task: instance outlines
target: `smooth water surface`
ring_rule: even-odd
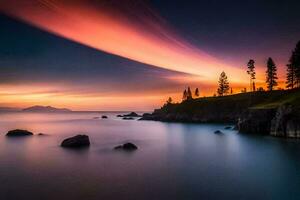
[[[225,125],[205,125],[166,123],[146,121],[125,121],[116,117],[117,113],[105,113],[110,118],[106,119],[92,119],[102,115],[98,113],[38,114],[34,113],[1,113],[0,118],[0,200],[38,199],[49,200],[70,199],[74,200],[127,199],[149,199],[153,200],[176,199],[300,199],[300,141],[239,134],[232,130],[224,130]],[[59,146],[62,140],[67,137],[83,133],[89,135],[91,142],[90,148],[81,150],[72,150],[64,149]],[[4,136],[7,131],[15,128],[27,129],[35,133],[44,133],[50,136],[36,136],[21,138],[8,138]],[[113,150],[114,146],[130,141],[138,145],[139,150],[131,153]],[[222,130],[225,134],[213,134],[217,129]]]

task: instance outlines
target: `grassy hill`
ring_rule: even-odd
[[[193,122],[236,122],[239,117],[245,113],[250,109],[277,109],[280,105],[287,104],[293,105],[298,112],[300,109],[300,89],[295,89],[293,90],[279,90],[268,92],[263,91],[257,92],[253,92],[230,95],[222,97],[209,97],[201,98],[185,101],[181,103],[173,104],[166,104],[160,109],[155,110],[151,115],[145,115],[143,119],[155,120],[162,121],[170,121]]]

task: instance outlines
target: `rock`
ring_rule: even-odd
[[[117,117],[123,117],[123,115],[117,115]]]
[[[123,115],[123,117],[141,117],[141,116],[134,112],[131,112],[131,113]]]
[[[47,134],[41,133],[36,134],[39,136],[49,136]]]
[[[64,140],[63,141],[61,144],[62,147],[71,148],[75,148],[88,147],[90,144],[89,137],[86,135],[76,135],[78,136],[71,137]]]
[[[7,133],[6,136],[11,137],[27,136],[31,136],[34,134],[31,132],[26,130],[16,129],[17,130],[12,130]]]
[[[229,130],[233,128],[230,126],[228,126],[223,129],[228,130]]]
[[[219,130],[217,130],[213,133],[217,134],[221,134],[223,133]]]
[[[114,149],[118,150],[133,151],[138,149],[138,148],[135,144],[131,143],[126,143],[122,145],[120,145],[115,147]]]
[[[107,119],[108,117],[104,115],[103,114],[102,119]]]
[[[270,135],[274,136],[285,137],[300,138],[300,118],[295,110],[291,105],[283,105],[278,108],[276,114],[271,123],[271,128]]]
[[[276,111],[276,109],[272,108],[268,109],[250,109],[248,113],[238,119],[238,123],[237,124],[239,132],[243,133],[262,134],[270,134],[271,124],[271,122],[275,115]]]
[[[123,117],[123,120],[134,120],[134,118],[132,117]]]

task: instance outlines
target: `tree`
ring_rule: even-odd
[[[192,97],[192,93],[190,87],[188,87],[187,94],[187,100],[189,100],[194,99]]]
[[[289,60],[289,64],[287,64],[287,78],[286,82],[287,86],[285,87],[292,89],[295,87],[300,87],[300,41],[299,41],[296,46]]]
[[[187,90],[185,89],[183,93],[182,101],[183,101],[187,100]]]
[[[273,60],[271,59],[273,58],[269,58],[267,62],[266,80],[268,90],[271,91],[275,88],[274,87],[278,85],[277,80],[278,79],[277,74],[277,68]]]
[[[250,91],[255,91],[255,81],[256,77],[255,66],[255,61],[252,59],[250,59],[247,65],[248,68],[247,72],[250,77]]]
[[[288,64],[287,65],[287,75],[286,80],[287,78],[286,83],[286,88],[291,89],[293,89],[295,86],[296,79],[295,68],[294,64],[290,63]]]
[[[194,96],[195,94],[195,97],[199,97],[199,89],[197,87],[195,90]]]
[[[171,97],[169,97],[166,103],[168,104],[172,104],[173,101]]]
[[[220,75],[219,79],[218,83],[219,81],[219,86],[217,92],[219,96],[223,96],[229,92],[229,84],[227,76],[225,72],[223,71]]]
[[[260,92],[264,91],[263,87],[259,87],[257,91],[261,91]]]

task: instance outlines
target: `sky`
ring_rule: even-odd
[[[284,87],[286,65],[292,50],[300,39],[300,3],[292,0],[284,1],[232,1],[172,0],[17,0],[0,0],[0,107],[26,107],[34,105],[49,105],[57,107],[65,107],[75,110],[137,110],[148,111],[160,107],[169,96],[179,102],[184,89],[189,85],[192,89],[199,88],[201,96],[210,96],[216,92],[218,78],[221,72],[225,70],[234,93],[240,92],[242,88],[248,87],[249,78],[246,72],[246,65],[249,59],[256,60],[257,86],[264,86],[267,57],[272,57],[277,65],[280,87]]]

